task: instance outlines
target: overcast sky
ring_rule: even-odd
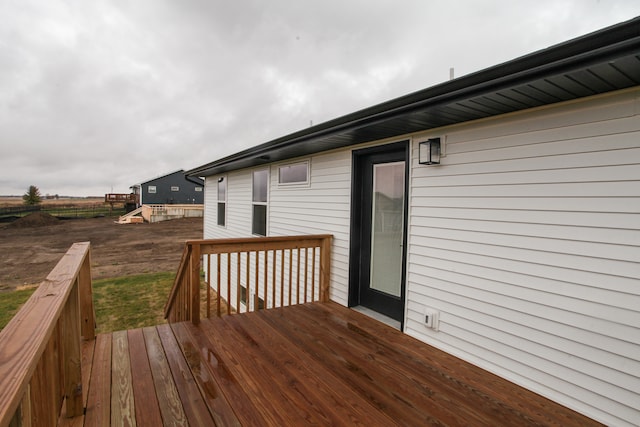
[[[30,185],[37,185],[43,194],[85,196],[128,191],[130,186],[179,169],[189,169],[315,124],[448,80],[450,66],[458,77],[640,15],[640,0],[251,0],[0,0],[0,195],[22,195]]]

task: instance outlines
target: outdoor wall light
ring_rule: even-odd
[[[419,142],[419,163],[426,165],[440,164],[441,148],[440,142],[440,138],[432,138],[425,141]]]

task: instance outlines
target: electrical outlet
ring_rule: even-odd
[[[432,329],[436,331],[438,331],[439,327],[439,312],[430,308],[426,308],[424,312],[424,318],[425,326]]]

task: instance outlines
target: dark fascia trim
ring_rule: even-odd
[[[186,177],[188,173],[189,172],[185,172],[184,169],[180,169],[154,178],[148,180],[135,185],[144,185],[162,178],[179,173],[183,173]]]
[[[184,176],[186,180],[195,184],[199,186],[204,186],[204,180],[200,178],[195,176],[191,176],[186,173],[185,172]]]
[[[483,70],[378,104],[256,146],[190,170],[185,173],[191,176],[208,176],[223,171],[232,170],[234,162],[268,156],[269,152],[306,140],[318,139],[341,132],[379,122],[389,118],[430,106],[456,101],[514,86],[548,76],[588,66],[640,50],[640,16],[632,19],[550,47]]]

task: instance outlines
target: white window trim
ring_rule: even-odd
[[[251,226],[252,230],[251,229],[252,235],[258,236],[265,237],[269,235],[269,202],[270,198],[271,176],[271,167],[267,166],[262,168],[254,169],[251,173],[251,224],[253,224],[253,206],[258,205],[266,207],[266,214],[265,235],[255,234],[253,232],[253,225]],[[265,169],[267,172],[267,181],[266,202],[257,202],[253,201],[254,196],[253,177],[254,172],[264,171]]]
[[[277,184],[279,188],[302,187],[309,187],[311,179],[311,159],[305,159],[297,161],[285,163],[277,165]],[[302,181],[298,182],[284,183],[280,182],[280,169],[283,167],[289,166],[306,163],[307,171],[307,177],[306,181],[302,182]]]
[[[227,174],[222,176],[219,176],[216,180],[216,227],[227,228],[228,223],[227,212],[228,212],[227,205],[229,186]],[[220,203],[224,203],[224,219],[225,217],[224,225],[218,224],[218,211]],[[223,200],[220,200],[219,195],[219,185],[222,179],[225,183],[225,196]]]
[[[157,188],[154,184],[154,186],[149,185],[147,188],[149,194],[157,194]]]

